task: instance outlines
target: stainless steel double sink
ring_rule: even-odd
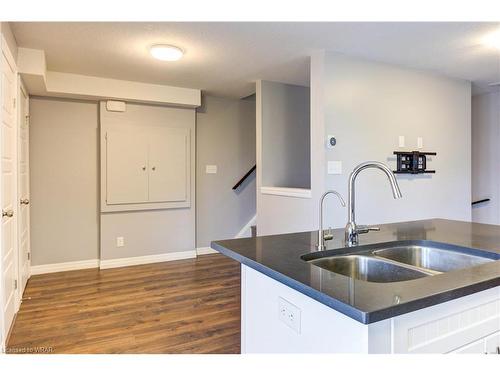
[[[424,240],[417,241],[400,241],[323,251],[306,254],[300,257],[305,261],[326,270],[356,279],[370,282],[385,283],[411,280],[439,274],[450,271],[468,268],[495,261],[500,258],[498,254],[436,242]]]

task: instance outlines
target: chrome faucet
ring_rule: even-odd
[[[318,242],[316,247],[318,251],[324,250],[326,249],[325,242],[334,238],[332,234],[330,229],[327,235],[325,235],[323,229],[323,205],[325,197],[330,194],[333,194],[337,196],[342,206],[345,207],[345,202],[341,195],[337,191],[329,190],[322,195],[320,201],[319,220]]]
[[[383,163],[374,161],[370,161],[359,164],[351,173],[349,177],[348,196],[348,222],[345,228],[345,245],[350,247],[358,244],[358,235],[366,233],[370,231],[377,231],[381,229],[374,227],[357,225],[355,221],[355,184],[356,178],[361,171],[370,168],[374,168],[382,170],[387,176],[391,186],[394,199],[401,198],[402,196],[398,183],[393,172]]]

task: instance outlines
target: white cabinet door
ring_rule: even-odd
[[[498,332],[490,336],[485,339],[485,349],[486,353],[491,354],[500,354],[500,332]]]
[[[120,204],[141,203],[148,202],[148,138],[144,135],[131,132],[109,131],[106,134],[106,171],[107,175],[106,196],[107,204]]]
[[[189,149],[189,129],[179,128],[156,128],[151,131],[151,135],[149,143],[149,202],[173,202],[186,201],[189,187],[189,158],[190,154]]]

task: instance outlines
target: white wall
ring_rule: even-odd
[[[398,149],[398,135],[406,136],[406,150],[415,150],[418,135],[424,137],[424,149],[439,153],[429,161],[429,169],[437,169],[436,175],[412,176],[397,176],[404,196],[401,200],[393,200],[387,179],[378,171],[365,171],[359,176],[357,186],[357,218],[359,223],[380,223],[436,217],[464,220],[471,220],[471,178],[471,98],[470,83],[420,71],[348,57],[330,52],[316,51],[311,56],[311,126],[310,130],[311,186],[311,199],[257,194],[258,234],[269,234],[318,229],[319,198],[325,190],[336,189],[347,199],[347,182],[349,173],[360,161],[375,160],[385,162],[395,169],[395,156],[391,154]],[[341,207],[336,199],[327,199],[325,214],[325,226],[344,227],[347,220],[347,209]],[[327,175],[327,160],[342,161],[343,170],[341,175]],[[259,164],[260,130],[259,116],[261,103],[257,95],[257,159]],[[329,133],[337,137],[337,145],[332,149],[325,149],[326,137]]]
[[[151,210],[128,212],[101,212],[100,241],[101,248],[100,252],[102,260],[162,254],[174,252],[191,251],[195,250],[195,109],[176,108],[128,103],[125,113],[104,111],[102,107],[100,112],[101,130],[112,124],[123,122],[130,124],[137,124],[137,130],[140,135],[140,125],[183,127],[191,130],[191,166],[190,170],[191,188],[191,206],[186,208]],[[116,247],[116,237],[124,237],[124,247]]]
[[[491,201],[473,206],[472,211],[472,221],[491,224],[500,224],[500,161],[499,157],[500,129],[500,92],[496,92],[472,97],[472,200],[478,200],[486,198],[492,199]]]
[[[90,102],[32,97],[30,101],[30,183],[31,231],[32,265],[38,265],[94,259],[98,259],[98,231],[99,225],[98,202],[98,103]]]
[[[197,217],[196,232],[196,247],[208,247],[212,240],[232,238],[253,218],[256,212],[256,195],[255,172],[236,190],[231,190],[234,185],[255,163],[255,96],[242,100],[207,96],[203,96],[203,106],[197,109],[196,119],[197,123],[196,184]],[[206,174],[206,165],[217,165],[217,174]]]
[[[315,204],[313,199],[306,198],[265,194],[261,192],[261,187],[270,184],[276,186],[279,181],[292,182],[303,181],[298,187],[310,186],[314,182],[310,179],[311,163],[310,155],[311,133],[309,123],[305,124],[304,116],[308,117],[310,105],[309,90],[306,88],[273,82],[258,81],[256,88],[256,119],[257,187],[257,235],[297,232],[315,229]],[[302,138],[293,140],[291,149],[296,153],[289,154],[284,144],[273,149],[276,138],[280,134],[271,134],[274,126],[283,134],[283,140],[288,137],[297,138],[297,134],[302,134]],[[289,124],[293,127],[288,135],[287,122],[293,118],[282,115],[288,111],[296,116],[298,122]],[[291,171],[296,175],[290,179],[285,176]],[[283,124],[274,124],[277,117],[282,119]],[[285,162],[282,157],[290,158],[296,162]],[[280,168],[288,170],[284,174],[280,174]],[[294,100],[285,100],[289,95]],[[263,173],[268,173],[267,182]],[[276,163],[275,157],[283,162]],[[269,115],[276,111],[277,116]],[[272,179],[274,173],[278,175]]]
[[[398,149],[398,135],[406,136],[406,150],[416,150],[418,136],[424,137],[424,151],[434,151],[438,154],[428,161],[428,169],[435,169],[437,173],[416,176],[398,175],[398,179],[403,195],[402,199],[394,200],[386,177],[378,170],[363,171],[358,177],[356,189],[357,222],[366,224],[413,220],[435,217],[462,220],[471,220],[471,91],[470,82],[452,79],[430,73],[348,57],[334,53],[326,53],[324,67],[324,112],[325,130],[323,135],[332,134],[337,138],[337,145],[326,153],[326,160],[343,161],[343,170],[341,175],[327,175],[325,188],[338,190],[346,198],[348,175],[357,164],[369,160],[376,160],[386,163],[392,168],[396,167],[393,151]],[[342,228],[346,222],[346,210],[341,210],[337,202],[331,201],[327,213],[327,224]]]
[[[262,102],[260,116],[262,116],[262,165],[262,186],[270,186],[300,188],[310,189],[310,93],[308,87],[299,86],[267,81],[261,81],[259,94]]]
[[[180,218],[177,210],[175,215],[166,215],[164,210],[159,210],[103,215],[100,224],[99,195],[99,110],[97,102],[35,97],[31,99],[30,159],[31,163],[31,195],[32,265],[40,265],[100,258],[99,228],[102,223],[103,259],[109,259],[195,249],[194,218],[192,211],[185,211],[186,215]],[[208,246],[209,240],[233,236],[241,229],[240,222],[246,222],[246,216],[255,214],[255,192],[252,180],[236,195],[231,189],[234,178],[238,179],[240,172],[255,160],[254,147],[255,115],[254,102],[230,99],[208,98],[199,117],[201,129],[197,139],[200,148],[199,161],[201,165],[212,163],[219,165],[218,175],[204,175],[208,179],[200,185],[201,202],[204,208],[198,212],[198,221],[205,223],[198,247]],[[125,236],[126,247],[116,248],[116,236]],[[227,150],[222,147],[225,143],[237,146]],[[228,191],[221,191],[221,183]],[[226,200],[228,194],[234,198]]]

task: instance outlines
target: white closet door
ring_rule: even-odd
[[[151,135],[149,145],[149,202],[171,202],[186,201],[188,197],[189,187],[189,176],[188,172],[190,152],[189,151],[189,129],[179,128],[155,128]]]
[[[2,301],[3,316],[4,320],[3,337],[7,336],[10,327],[16,310],[16,293],[15,286],[17,273],[16,256],[17,258],[16,219],[17,198],[15,170],[16,166],[16,146],[15,107],[16,77],[14,67],[10,65],[2,50],[1,73],[1,93],[2,97],[1,110],[1,191],[1,204],[2,212],[1,239],[2,285],[3,292]]]
[[[106,134],[106,155],[107,159],[106,166],[107,175],[106,198],[108,204],[118,204],[141,203],[148,202],[148,166],[147,162],[148,148],[147,138],[143,135],[131,132],[109,131]]]

